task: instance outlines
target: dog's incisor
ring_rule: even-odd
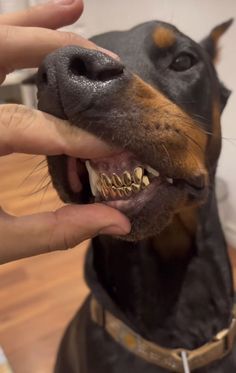
[[[171,352],[175,349],[195,350],[209,342],[213,346],[217,333],[232,326],[233,292],[232,277],[224,238],[218,216],[215,194],[215,174],[221,147],[220,117],[230,93],[219,80],[214,67],[220,38],[233,21],[225,22],[213,29],[209,36],[200,43],[196,43],[170,24],[154,21],[137,26],[129,31],[108,33],[92,38],[97,44],[113,51],[120,56],[121,60],[115,60],[100,52],[72,46],[58,50],[46,58],[38,73],[39,108],[54,115],[69,120],[71,126],[77,126],[92,133],[121,151],[108,158],[80,160],[62,156],[48,157],[49,169],[54,185],[62,199],[69,203],[85,203],[102,202],[120,210],[129,217],[132,224],[132,232],[124,238],[100,236],[94,239],[86,260],[86,279],[103,317],[100,324],[92,319],[90,309],[91,297],[88,298],[67,329],[60,348],[55,371],[59,373],[158,373],[172,371],[184,371],[180,368],[169,368],[162,356],[155,361],[141,356],[139,348],[147,345],[148,341]],[[234,332],[230,328],[231,337],[223,338],[223,351],[214,352],[214,358],[208,361],[204,354],[202,364],[194,366],[189,360],[192,371],[199,373],[236,373],[236,348],[234,342]],[[120,329],[112,338],[108,331],[107,311],[111,314]],[[74,184],[71,172],[78,175],[78,182]],[[130,328],[135,335],[128,334],[123,336]]]

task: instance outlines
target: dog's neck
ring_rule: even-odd
[[[193,221],[196,214],[192,214],[192,218],[184,221],[177,217],[164,233],[157,237],[136,243],[130,243],[106,237],[96,238],[93,243],[94,247],[94,266],[100,283],[124,316],[135,330],[144,337],[160,345],[171,348],[183,347],[189,349],[194,349],[210,340],[216,333],[230,325],[233,297],[232,279],[225,241],[220,224],[214,195],[212,194],[205,205],[198,212],[198,221]],[[180,223],[175,223],[178,218]]]

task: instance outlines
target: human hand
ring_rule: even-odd
[[[15,218],[2,210],[0,212],[0,263],[56,250],[65,249],[72,247],[86,239],[99,234],[123,235],[128,233],[130,229],[130,224],[126,217],[116,210],[101,204],[93,204],[80,206],[76,205],[63,207],[56,211]],[[67,6],[58,0],[51,3],[32,8],[23,12],[0,16],[0,82],[4,81],[7,73],[19,68],[37,67],[48,53],[60,47],[73,44],[88,48],[104,50],[90,42],[74,34],[50,30],[74,22],[81,14],[83,7],[82,0],[67,0]],[[0,155],[3,156],[14,152],[49,155],[66,154],[73,157],[88,158],[108,155],[111,151],[108,145],[79,129],[69,126],[67,122],[36,110],[29,109],[21,105],[10,104],[12,105],[0,105]],[[110,51],[105,52],[114,56]]]

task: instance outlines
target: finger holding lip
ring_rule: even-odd
[[[34,109],[30,109],[22,105],[10,104],[5,105],[0,105],[0,156],[15,153],[40,154],[45,155],[54,155],[65,154],[69,156],[86,159],[104,157],[121,151],[113,147],[85,131],[77,127],[70,125],[66,120],[62,120],[50,115]]]

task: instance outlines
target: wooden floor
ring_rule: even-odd
[[[84,254],[87,244],[81,246],[69,251],[49,254],[4,265],[0,267],[0,344],[4,349],[15,373],[52,373],[52,369],[58,344],[64,329],[68,322],[83,300],[87,293],[87,289],[83,281],[82,269]],[[0,188],[0,205],[9,212],[18,215],[58,208],[61,203],[50,185],[37,194],[33,193],[47,184],[46,169],[41,157],[34,157],[22,155],[13,155],[0,158],[0,173],[1,177]],[[235,276],[236,281],[236,252],[232,250]]]
[[[53,253],[0,266],[0,343],[7,355],[15,373],[51,373],[59,341],[65,327],[87,294],[87,289],[84,283],[82,270],[84,255],[87,243],[71,251]],[[44,211],[57,208],[62,205],[51,186],[35,194],[36,189],[42,188],[47,182],[45,178],[46,169],[42,163],[36,170],[35,168],[42,161],[42,157],[34,157],[22,155],[14,155],[0,159],[0,172],[1,176],[0,189],[0,205],[9,212],[17,215]],[[30,177],[27,176],[34,170]]]

